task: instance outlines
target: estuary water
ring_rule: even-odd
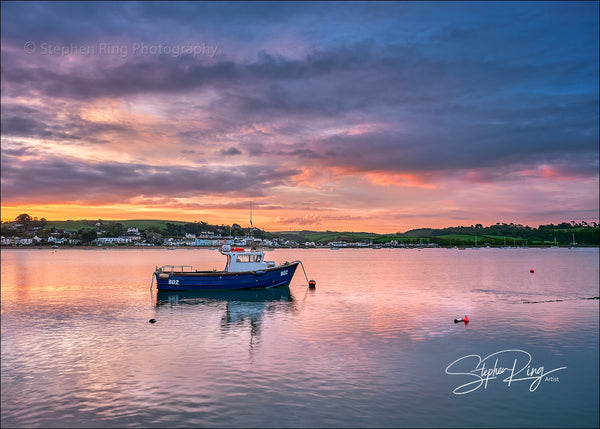
[[[226,259],[213,249],[97,249],[2,249],[1,258],[1,427],[16,427],[599,427],[599,249],[280,249],[267,253],[267,259],[279,262],[302,260],[309,279],[316,279],[316,289],[309,289],[300,267],[288,289],[219,293],[159,293],[150,285],[155,265],[193,265],[199,269],[222,269]],[[469,324],[453,321],[467,315]]]

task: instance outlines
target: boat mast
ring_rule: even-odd
[[[252,211],[252,201],[251,199],[250,212],[250,232],[251,244],[250,249],[252,250],[256,250],[256,246],[254,240],[253,234],[253,230]]]

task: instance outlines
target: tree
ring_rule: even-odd
[[[151,232],[147,232],[146,237],[146,241],[149,243],[153,244],[158,245],[162,244],[163,240],[163,236],[161,234],[153,232],[149,231]]]
[[[83,229],[80,233],[80,237],[83,243],[86,244],[91,244],[97,238],[97,234],[95,230],[91,229]]]
[[[125,230],[122,224],[117,222],[110,222],[107,226],[106,228],[108,237],[119,237],[119,236],[124,234]]]
[[[32,217],[29,215],[25,213],[23,213],[16,217],[15,221],[18,223],[25,225],[26,225],[32,222]]]

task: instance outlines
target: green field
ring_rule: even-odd
[[[167,223],[180,224],[184,224],[188,222],[163,220],[141,219],[135,220],[101,220],[104,225],[112,223],[118,223],[122,224],[124,228],[130,228],[135,227],[141,230],[139,231],[154,227],[160,229],[165,229]],[[61,229],[67,231],[77,231],[83,228],[89,228],[93,227],[97,220],[92,221],[78,220],[68,220],[64,221],[48,221],[46,227],[47,228],[52,228]]]
[[[167,223],[170,223],[179,225],[179,224],[183,225],[189,222],[178,221],[162,220],[125,220],[123,221],[115,221],[122,224],[126,228],[136,227],[140,230],[149,229],[147,228],[155,227],[161,229],[165,229]]]
[[[54,228],[63,230],[68,231],[77,231],[81,229],[90,226],[83,221],[66,220],[68,221],[48,221],[45,228]]]

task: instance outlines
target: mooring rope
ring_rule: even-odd
[[[301,266],[305,276],[307,283],[307,285],[311,286],[310,285],[309,280],[308,278],[304,267],[302,261],[298,261]]]

